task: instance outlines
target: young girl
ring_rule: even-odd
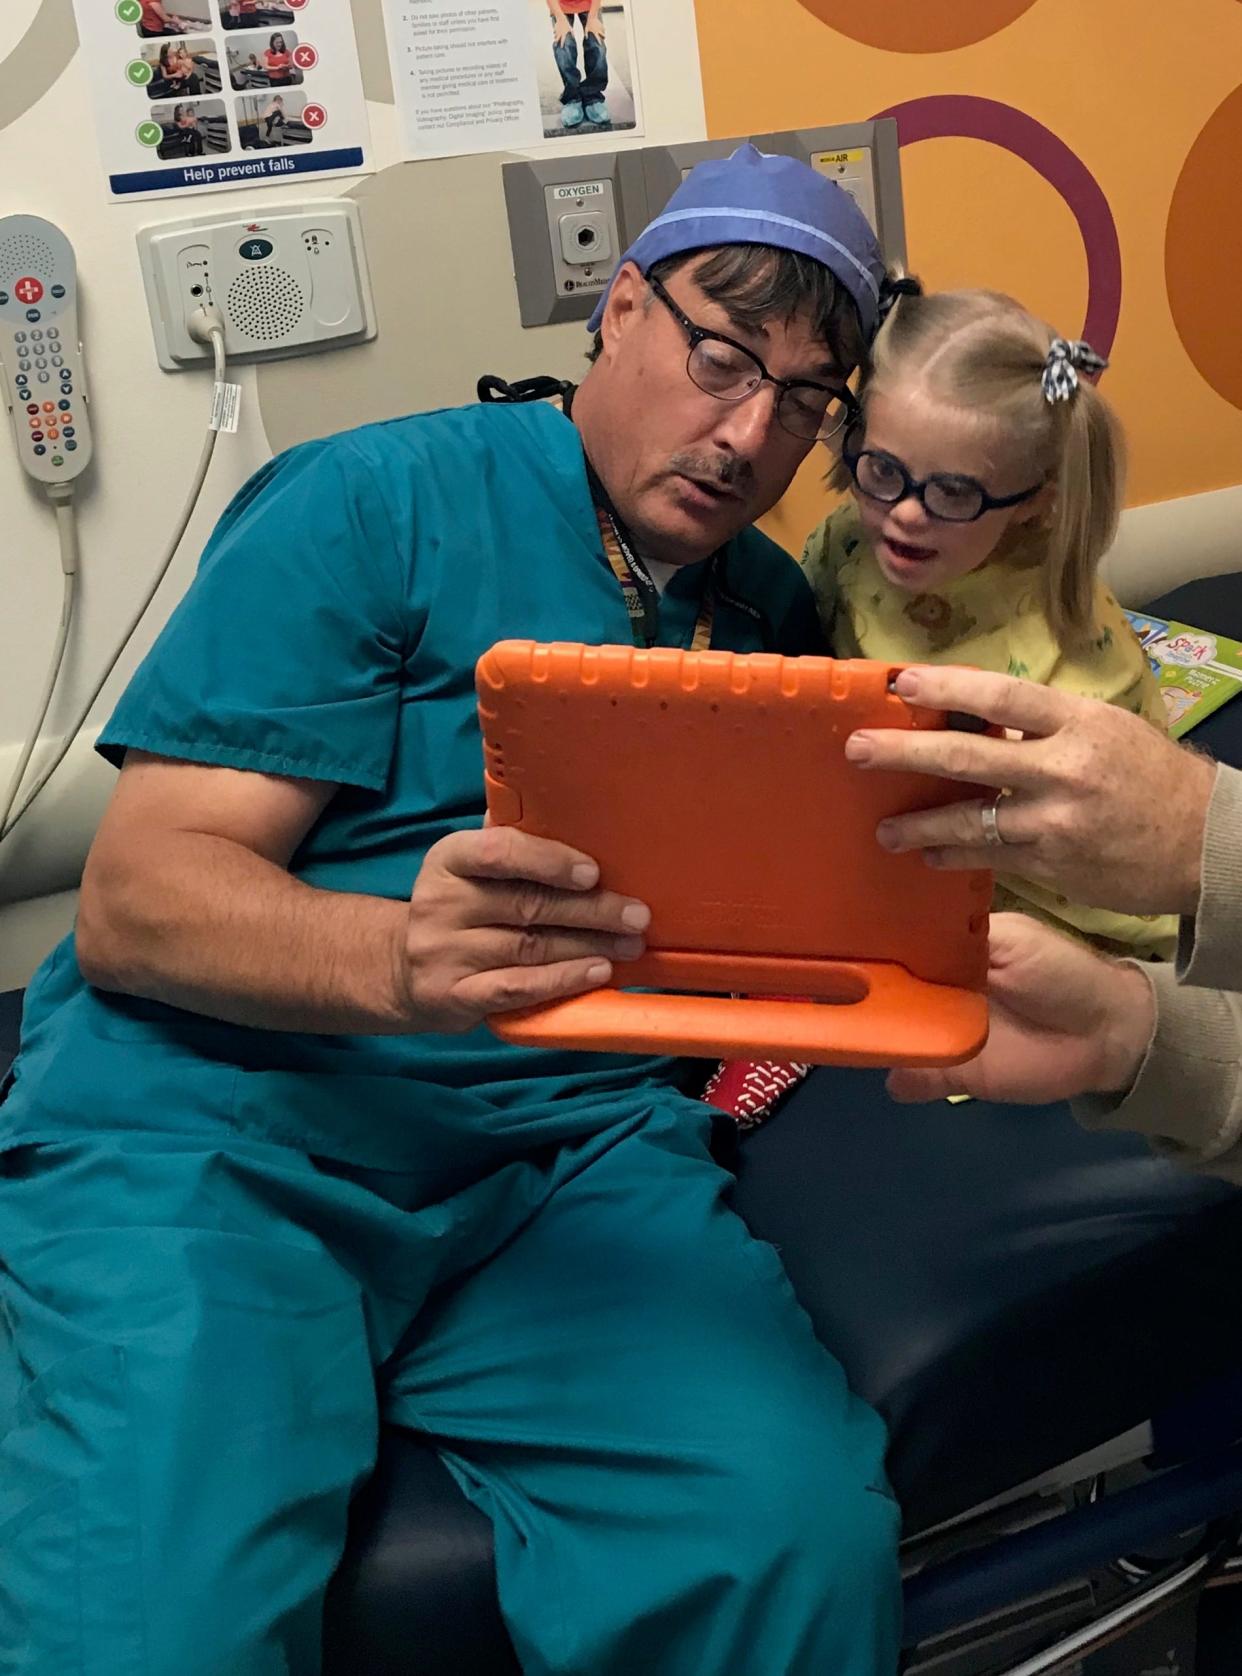
[[[1145,657],[1116,600],[1097,577],[1098,564],[1114,536],[1121,503],[1124,448],[1118,422],[1085,374],[1106,365],[1086,344],[1065,342],[1008,296],[972,290],[899,298],[878,335],[863,390],[861,419],[843,438],[831,481],[853,495],[810,536],[802,558],[836,657],[967,664],[1020,676],[1115,703],[1165,728],[1162,700]],[[1151,957],[1172,957],[1178,928],[1172,916],[1143,919],[1077,906],[1043,887],[1000,873],[994,906],[1023,909],[1108,949]]]

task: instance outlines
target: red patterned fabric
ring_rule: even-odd
[[[710,1078],[703,1095],[705,1101],[734,1118],[741,1130],[748,1130],[757,1126],[770,1116],[778,1101],[805,1078],[811,1067],[807,1064],[740,1060],[722,1062]]]

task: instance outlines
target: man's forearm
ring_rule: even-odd
[[[126,862],[124,877],[106,876],[106,864],[87,864],[77,930],[78,958],[87,981],[98,987],[163,1002],[230,1023],[259,1028],[324,1033],[398,1033],[410,1029],[399,957],[407,914],[405,902],[317,889],[231,840],[205,834],[181,833],[161,841],[158,850]]]

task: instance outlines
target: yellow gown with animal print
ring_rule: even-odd
[[[1071,655],[1061,649],[1040,603],[1039,564],[998,557],[928,594],[909,595],[888,583],[863,532],[854,503],[848,500],[809,537],[801,561],[814,593],[835,656],[937,664],[962,664],[1017,676],[1117,705],[1165,729],[1163,702],[1145,656],[1118,602],[1102,583],[1097,584],[1095,611],[1097,637],[1085,651]],[[993,907],[1023,911],[1109,951],[1147,958],[1173,958],[1178,923],[1174,916],[1135,917],[1077,905],[1047,887],[999,873]]]

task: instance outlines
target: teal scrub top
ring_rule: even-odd
[[[291,872],[320,889],[407,899],[427,848],[450,831],[481,825],[484,806],[474,681],[476,659],[502,637],[629,644],[630,626],[620,589],[602,550],[577,430],[562,414],[544,405],[476,406],[370,426],[292,449],[257,473],[227,508],[204,553],[197,577],[124,694],[98,746],[117,765],[130,747],[170,758],[333,782],[340,788],[291,861]],[[0,1115],[0,1146],[86,1128],[237,1131],[366,1168],[431,1168],[436,1197],[519,1149],[586,1135],[657,1093],[674,1100],[681,1066],[664,1059],[535,1051],[502,1044],[485,1026],[465,1035],[343,1036],[242,1029],[162,1004],[95,990],[83,981],[68,937],[30,983],[15,1081]],[[811,589],[791,557],[752,529],[729,545],[713,627],[714,647],[798,654],[823,650]],[[689,646],[707,561],[675,573],[660,605],[660,643]],[[428,1146],[435,1133],[474,1137],[474,1145]]]

